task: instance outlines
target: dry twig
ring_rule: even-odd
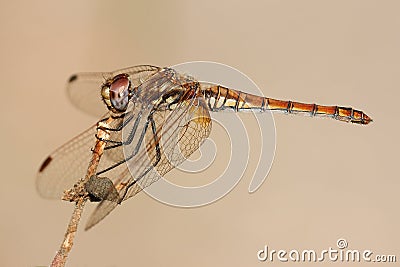
[[[109,135],[106,129],[107,127],[113,120],[110,116],[107,121],[103,123],[99,122],[97,130],[97,136],[99,137],[96,142],[93,151],[92,158],[87,171],[86,176],[79,180],[77,184],[75,184],[73,188],[68,190],[64,192],[63,200],[66,200],[72,202],[76,202],[75,207],[68,226],[65,234],[64,239],[60,247],[51,264],[51,267],[61,267],[65,266],[68,255],[72,248],[74,239],[83,210],[87,200],[88,200],[88,194],[86,190],[84,185],[89,179],[91,177],[96,174],[97,168],[104,150],[105,143],[104,139],[108,139]]]

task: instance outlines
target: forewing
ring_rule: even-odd
[[[64,190],[72,188],[73,185],[86,174],[86,173],[91,155],[91,147],[93,147],[95,142],[96,125],[94,125],[84,132],[69,141],[49,155],[47,159],[42,164],[37,175],[36,186],[38,193],[45,198],[56,198],[60,199],[63,195]]]
[[[181,103],[173,110],[160,110],[153,113],[153,123],[148,120],[148,127],[144,135],[144,141],[138,153],[127,162],[118,166],[119,170],[114,174],[112,179],[123,201],[135,195],[146,187],[150,185],[158,180],[169,171],[180,164],[194,152],[198,149],[204,140],[209,136],[211,129],[211,120],[203,96],[192,98]],[[87,222],[86,229],[90,228],[99,222],[106,216],[116,207],[118,203],[106,200],[103,200],[96,208]],[[129,155],[130,149],[125,150],[125,157]],[[133,141],[131,147],[138,143]],[[139,139],[139,133],[136,138]]]
[[[142,190],[158,180],[168,172],[179,165],[187,159],[191,154],[195,152],[209,135],[211,130],[211,119],[202,97],[198,97],[184,102],[172,111],[155,112],[154,116],[154,120],[156,128],[156,137],[151,131],[146,136],[146,149],[142,153],[147,155],[140,155],[139,158],[147,158],[147,160],[141,160],[139,163],[135,162],[128,162],[128,166],[132,173],[141,175],[133,177],[137,180],[129,189],[123,200],[125,200],[135,195]],[[146,166],[155,166],[146,174]]]

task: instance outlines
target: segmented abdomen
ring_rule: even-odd
[[[211,111],[218,111],[227,109],[231,109],[235,111],[258,110],[262,112],[267,110],[278,111],[290,114],[300,114],[323,117],[329,117],[337,120],[361,124],[368,124],[373,120],[363,112],[350,107],[332,106],[327,106],[321,105],[279,100],[254,95],[216,85],[203,88],[203,93],[206,99],[208,106]]]

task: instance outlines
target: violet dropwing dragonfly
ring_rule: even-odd
[[[99,162],[94,175],[87,180],[84,185],[86,196],[89,200],[100,202],[88,221],[86,229],[92,227],[112,211],[117,205],[135,195],[144,188],[150,185],[182,162],[194,152],[210,134],[211,124],[210,112],[218,112],[230,110],[236,112],[249,111],[264,112],[269,110],[292,114],[302,114],[311,116],[328,117],[336,120],[366,125],[372,121],[364,112],[348,107],[326,106],[279,100],[250,94],[218,85],[200,82],[190,76],[178,72],[171,68],[164,68],[147,65],[141,65],[108,73],[83,73],[74,75],[69,79],[67,89],[73,104],[85,111],[102,118],[97,123],[53,152],[43,163],[39,170],[36,183],[39,194],[46,198],[61,198],[63,191],[73,187],[75,183],[85,175],[91,157],[94,144],[100,141],[104,143],[103,155]],[[107,138],[98,136],[99,129],[108,132]]]

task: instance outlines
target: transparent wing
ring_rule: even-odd
[[[203,141],[208,137],[211,130],[211,120],[203,96],[199,97],[194,97],[181,103],[173,110],[159,110],[155,112],[144,123],[148,125],[143,137],[144,143],[137,154],[120,167],[118,175],[112,176],[107,175],[114,183],[123,201],[135,195],[146,187],[150,185],[158,180],[169,171],[180,164],[195,151],[199,148]],[[103,200],[96,208],[90,217],[86,226],[86,230],[95,225],[111,212],[119,203]],[[138,143],[132,141],[131,149],[125,149],[125,157],[129,157],[129,152],[133,150]],[[140,139],[139,133],[136,138]]]
[[[49,155],[45,161],[42,164],[37,175],[36,186],[38,193],[45,198],[56,198],[61,199],[64,190],[69,189],[82,177],[86,174],[86,173],[91,155],[91,148],[95,142],[96,125],[94,125],[84,132],[69,141]]]
[[[65,190],[72,188],[77,181],[85,176],[92,156],[91,150],[94,146],[96,141],[97,123],[85,131],[69,141],[57,149],[46,158],[42,164],[37,175],[36,186],[38,192],[43,198],[57,199],[61,199]],[[107,144],[98,168],[105,169],[124,159],[123,152],[121,148],[108,149],[114,145],[111,143]],[[110,139],[115,140],[121,140],[121,131],[110,131]],[[123,118],[116,119],[111,127],[118,128],[123,122]],[[119,169],[117,167],[112,174]],[[102,117],[107,119],[107,115]]]
[[[142,87],[144,99],[137,99],[129,111],[119,118],[114,118],[113,123],[109,127],[110,136],[108,140],[97,170],[97,176],[110,178],[118,191],[121,201],[128,199],[159,179],[163,175],[181,163],[194,152],[209,135],[211,128],[211,120],[203,96],[192,89],[192,92],[172,109],[168,105],[154,109],[153,100],[158,98],[163,99],[165,93],[169,96],[171,92],[182,92],[187,90],[181,85],[191,79],[179,75],[170,69],[165,69],[156,76],[150,79]],[[63,191],[70,188],[85,175],[91,156],[91,149],[96,141],[96,124],[52,153],[45,161],[39,171],[37,181],[37,187],[40,195],[49,198],[58,198],[62,196]],[[97,207],[87,223],[86,229],[90,228],[101,220],[115,208],[121,202],[103,200]],[[105,119],[113,114],[108,113]],[[120,73],[127,72],[121,69]]]
[[[195,152],[209,135],[211,130],[211,119],[204,100],[201,96],[182,103],[179,107],[172,111],[156,112],[154,115],[155,130],[156,134],[149,133],[146,137],[146,148],[137,158],[143,159],[139,162],[128,162],[128,168],[132,171],[141,175],[136,176],[131,188],[129,188],[123,200],[125,200],[135,195],[142,190],[158,180],[168,172],[186,160],[191,154]],[[146,173],[146,165],[155,166]]]
[[[145,65],[141,65],[110,72],[84,73],[73,74],[69,79],[67,83],[67,93],[69,98],[74,105],[81,110],[87,113],[98,117],[107,112],[107,108],[104,104],[101,98],[101,87],[105,80],[118,74],[125,73],[130,75],[132,86],[138,86],[146,79],[160,70],[161,68],[155,66]]]

